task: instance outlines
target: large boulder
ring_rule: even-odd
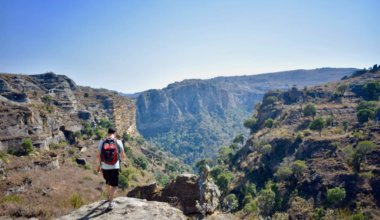
[[[149,201],[133,198],[123,197],[119,197],[114,199],[116,206],[112,211],[107,210],[108,203],[105,201],[96,202],[82,207],[65,216],[57,218],[59,220],[84,219],[92,219],[96,220],[109,219],[115,220],[142,219],[166,220],[170,219],[183,220],[189,219],[183,214],[181,210],[172,207],[166,203],[153,201]]]
[[[165,188],[161,189],[160,190],[156,184],[149,184],[151,185],[137,187],[128,193],[128,196],[150,200],[166,202],[177,208],[181,209],[186,214],[197,214],[195,213],[209,214],[213,213],[219,205],[220,192],[217,186],[211,181],[206,178],[197,176],[192,174],[183,174],[178,176],[175,180],[168,184]]]

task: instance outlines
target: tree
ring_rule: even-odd
[[[229,187],[229,185],[231,181],[234,177],[232,173],[228,171],[227,172],[221,173],[217,178],[216,183],[222,192],[226,193],[228,191]]]
[[[238,143],[243,144],[244,142],[244,136],[241,134],[237,135],[233,140],[233,143]]]
[[[264,216],[269,216],[272,212],[274,208],[275,204],[275,200],[276,196],[275,192],[271,189],[270,188],[266,188],[266,189],[261,190],[257,199],[259,209],[261,214],[266,215]]]
[[[224,207],[226,210],[227,211],[233,211],[237,209],[239,205],[237,198],[235,194],[230,194],[226,196],[223,202]]]
[[[278,99],[276,96],[268,96],[264,98],[262,105],[265,106],[274,104]]]
[[[367,122],[371,119],[374,119],[375,115],[374,111],[373,111],[370,109],[362,109],[357,112],[357,118],[360,124],[366,123]]]
[[[321,137],[322,128],[323,130],[325,123],[325,122],[322,118],[318,118],[316,119],[311,123],[309,128],[312,130],[318,131]]]
[[[25,139],[22,144],[23,149],[26,155],[29,155],[32,151],[33,153],[33,145],[32,140],[28,138],[29,139]]]
[[[362,88],[363,93],[363,97],[368,100],[377,100],[379,99],[380,89],[380,83],[375,81],[369,81],[371,82],[367,82]]]
[[[255,118],[250,118],[244,121],[244,125],[245,127],[250,129],[252,134],[253,130],[257,123],[257,119]]]
[[[293,173],[292,169],[288,166],[287,165],[283,165],[279,167],[275,174],[276,179],[281,180],[279,181],[284,181],[289,179],[293,174]]]
[[[314,120],[314,116],[316,115],[316,108],[314,104],[307,104],[304,108],[303,113],[305,117],[312,116]]]
[[[326,122],[326,126],[333,126],[334,124],[334,118],[332,116],[328,116],[325,121]]]
[[[303,173],[307,170],[307,166],[305,161],[299,160],[297,160],[293,162],[291,168],[293,173],[296,177],[298,179],[302,174]]]
[[[345,199],[346,195],[346,190],[343,188],[339,187],[335,187],[327,190],[327,196],[326,196],[328,203],[334,207],[338,205]]]
[[[268,119],[264,122],[264,126],[268,128],[272,128],[274,124],[274,120],[270,118]]]
[[[353,146],[348,146],[343,149],[343,153],[344,153],[347,160],[353,167],[354,172],[358,173],[359,172],[360,172],[362,162],[366,159],[366,155],[376,147],[376,144],[370,141],[360,141],[356,147],[356,148],[351,147]]]

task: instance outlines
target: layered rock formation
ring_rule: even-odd
[[[83,122],[94,124],[103,119],[107,119],[114,123],[120,133],[128,132],[132,135],[137,135],[135,116],[135,107],[133,101],[114,92],[108,90],[77,86],[72,80],[65,76],[51,73],[36,75],[30,75],[0,74],[0,150],[6,150],[10,147],[19,146],[25,138],[31,138],[35,147],[48,149],[50,143],[57,143],[61,140],[67,139],[71,144],[73,140],[73,132],[81,130]]]
[[[251,113],[255,104],[261,100],[265,92],[272,89],[286,89],[294,85],[300,88],[337,80],[352,73],[355,69],[343,69],[323,68],[314,70],[300,70],[249,76],[227,77],[220,77],[208,80],[188,80],[174,83],[161,90],[151,90],[140,93],[136,99],[137,111],[137,125],[140,132],[145,138],[149,138],[176,155],[184,157],[185,162],[191,163],[202,157],[215,156],[218,146],[229,144],[229,141],[239,133],[246,133],[242,123]]]

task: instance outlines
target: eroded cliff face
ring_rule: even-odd
[[[94,89],[87,87],[77,86],[74,81],[65,76],[52,73],[30,75],[0,74],[0,150],[6,150],[10,147],[19,146],[25,138],[29,138],[33,140],[33,145],[38,148],[48,148],[50,143],[55,143],[68,138],[67,134],[72,133],[81,129],[84,122],[94,125],[102,119],[107,119],[114,123],[120,134],[127,132],[134,137],[137,133],[135,116],[136,112],[134,102],[127,98],[119,95],[115,92],[103,89]]]
[[[140,94],[137,98],[136,104],[137,108],[137,123],[138,129],[145,138],[149,138],[177,156],[183,157],[186,162],[191,163],[204,157],[214,157],[220,145],[230,145],[230,140],[239,134],[248,134],[243,125],[243,121],[250,116],[255,104],[261,100],[265,92],[272,89],[286,89],[294,85],[301,87],[325,83],[331,81],[337,80],[352,73],[355,69],[346,68],[323,68],[312,70],[298,70],[267,74],[248,76],[222,77],[206,80],[186,80],[174,83],[161,90],[149,90]]]

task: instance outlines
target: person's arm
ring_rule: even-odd
[[[97,161],[97,167],[96,171],[99,173],[101,169],[101,153],[102,141],[100,141],[98,146]]]
[[[120,149],[120,153],[121,157],[120,157],[122,161],[125,161],[125,157],[126,159],[125,155],[123,143],[120,141],[119,140]]]

